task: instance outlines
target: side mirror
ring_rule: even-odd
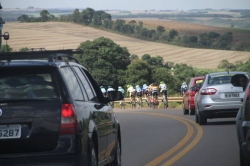
[[[108,94],[108,99],[111,101],[118,101],[124,99],[124,98],[123,94],[119,91],[109,91]]]

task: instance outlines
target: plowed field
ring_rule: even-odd
[[[135,54],[140,57],[145,54],[150,54],[152,57],[158,55],[163,57],[165,62],[170,61],[175,63],[185,63],[194,67],[201,68],[216,68],[221,61],[221,60],[226,59],[233,64],[236,61],[241,61],[246,62],[250,57],[250,52],[230,51],[219,50],[205,49],[197,49],[181,47],[171,45],[163,44],[141,40],[96,29],[89,27],[79,25],[70,23],[53,22],[39,23],[9,23],[7,22],[4,26],[2,32],[9,32],[10,36],[8,43],[13,50],[17,50],[23,47],[34,48],[46,48],[47,50],[64,49],[74,49],[78,47],[80,43],[89,40],[91,41],[95,39],[100,37],[104,37],[108,38],[112,40],[116,43],[123,47],[127,47],[130,53],[131,54]],[[2,43],[5,43],[4,39]]]

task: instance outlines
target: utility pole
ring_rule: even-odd
[[[5,23],[1,17],[0,18],[0,52],[2,52],[2,37],[3,37],[5,41],[6,39],[6,48],[7,46],[7,41],[9,38],[9,33],[7,32],[5,32],[3,36],[2,33],[3,24],[5,24]],[[1,2],[0,3],[0,11],[2,9]]]
[[[1,51],[2,47],[2,32],[3,24],[5,24],[5,23],[1,17],[0,18],[0,53],[2,50]],[[0,4],[0,11],[2,9],[1,2]]]

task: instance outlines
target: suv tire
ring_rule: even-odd
[[[113,163],[114,166],[121,166],[121,148],[119,139],[117,137],[117,144],[115,152],[115,157]]]

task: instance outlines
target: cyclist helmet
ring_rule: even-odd
[[[139,88],[139,85],[136,85],[136,88]]]
[[[100,86],[100,88],[103,88],[103,86]]]
[[[160,84],[164,84],[164,81],[161,81]]]
[[[143,84],[143,87],[147,86],[147,84]]]
[[[120,85],[118,88],[122,88]]]
[[[108,86],[108,88],[113,88],[110,86]]]
[[[131,87],[129,86],[131,85],[127,85],[127,88]]]

